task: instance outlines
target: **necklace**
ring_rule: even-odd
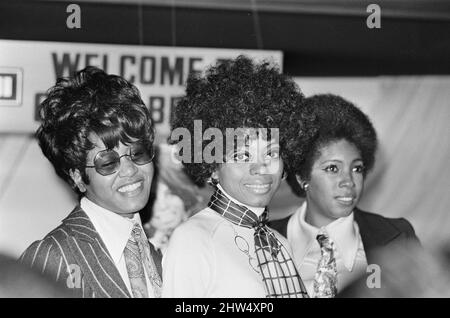
[[[250,246],[248,242],[245,238],[238,234],[232,223],[230,223],[232,222],[228,223],[232,228],[234,232],[234,242],[238,249],[248,257],[248,262],[253,271],[254,271],[260,275],[260,271],[258,269],[258,262],[256,258],[251,255],[250,254]]]

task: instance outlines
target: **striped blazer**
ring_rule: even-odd
[[[72,291],[75,297],[88,297],[127,298],[131,296],[116,267],[104,243],[87,215],[78,205],[63,221],[61,225],[49,233],[41,240],[34,242],[22,255],[18,261],[45,275],[50,277],[56,282]],[[162,278],[161,259],[161,253],[157,252],[150,242],[151,253],[159,273]]]

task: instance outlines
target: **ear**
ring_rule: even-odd
[[[297,181],[299,185],[302,185],[304,181],[300,176],[301,175],[297,175],[295,176]]]
[[[77,187],[78,187],[79,191],[83,193],[86,192],[86,186],[82,179],[81,174],[78,169],[70,169],[69,172],[71,178]]]
[[[307,193],[309,188],[309,182],[306,180],[305,180],[298,175],[296,175],[296,179],[301,189]]]
[[[219,183],[219,175],[217,170],[215,170],[208,179],[208,181],[207,181],[210,185],[215,186]]]

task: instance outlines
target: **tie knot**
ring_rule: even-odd
[[[265,223],[259,221],[257,222],[253,225],[254,230],[257,231],[262,229],[263,227],[264,229]]]
[[[317,240],[321,248],[332,248],[332,242],[330,238],[327,233],[321,232],[316,237]]]
[[[266,209],[258,218],[253,224],[252,227],[256,230],[257,230],[261,229],[265,227],[268,221],[268,213]]]
[[[142,231],[140,226],[137,223],[133,226],[131,234],[133,238],[137,241],[141,238],[142,234]]]

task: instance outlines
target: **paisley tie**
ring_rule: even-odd
[[[135,224],[131,233],[131,237],[128,241],[124,252],[125,260],[133,295],[136,298],[148,298],[148,292],[145,274],[146,272],[153,289],[155,297],[160,297],[161,293],[162,281],[156,269],[156,267],[150,252],[149,243],[139,224]]]
[[[316,238],[320,246],[321,252],[321,258],[320,258],[315,276],[314,285],[314,292],[316,298],[332,298],[336,296],[337,292],[337,271],[334,246],[334,243],[328,235],[324,232],[320,232]]]

